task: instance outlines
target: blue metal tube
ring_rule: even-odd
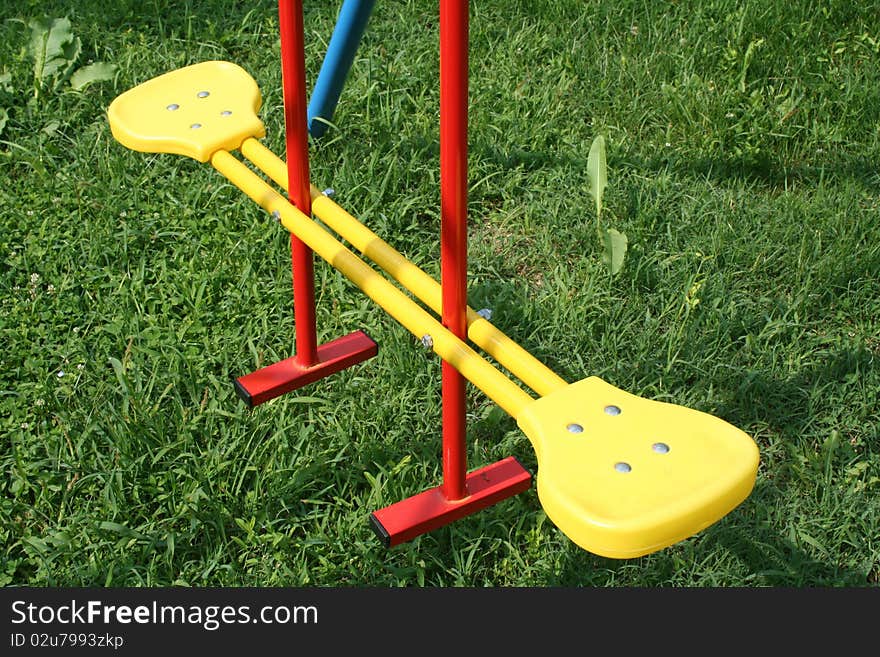
[[[320,137],[326,131],[327,125],[316,117],[329,121],[333,115],[345,81],[373,7],[375,0],[344,0],[308,106],[307,115],[309,133],[315,137]]]

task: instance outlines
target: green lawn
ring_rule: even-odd
[[[110,136],[105,110],[116,95],[158,74],[207,59],[225,59],[243,66],[261,85],[267,146],[284,156],[277,6],[274,2],[5,1],[0,10],[0,462],[0,584],[135,586],[878,586],[880,578],[880,15],[867,4],[840,0],[657,2],[471,2],[469,299],[473,308],[492,307],[493,323],[570,382],[595,374],[630,392],[711,412],[755,437],[762,457],[751,497],[721,521],[677,545],[635,560],[604,559],[578,548],[544,516],[535,488],[393,549],[383,549],[368,526],[370,512],[440,483],[440,361],[326,263],[316,262],[317,316],[321,342],[363,328],[381,345],[376,358],[250,411],[237,398],[229,380],[292,354],[294,334],[288,233],[210,167],[182,157],[129,152]],[[336,190],[336,201],[429,273],[439,276],[438,37],[437,2],[377,2],[328,134],[310,144],[313,183]],[[513,455],[534,472],[537,464],[530,443],[510,418],[473,385],[467,402],[470,468]],[[624,267],[612,277],[602,262],[587,168],[590,145],[599,133],[606,137],[609,176],[601,222],[629,237]],[[58,69],[34,59],[30,22],[67,16],[75,39]],[[316,76],[341,3],[306,1],[307,78]],[[63,74],[98,61],[115,66],[112,77],[74,90]]]

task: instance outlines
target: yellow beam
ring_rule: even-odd
[[[344,275],[417,338],[430,335],[433,342],[433,350],[515,419],[534,399],[447,329],[427,312],[343,245],[318,224],[299,210],[244,164],[227,151],[221,150],[212,154],[211,163],[217,170],[266,211],[278,217],[282,225],[300,239],[316,253]]]
[[[311,189],[312,213],[384,270],[436,313],[441,314],[442,296],[440,284],[381,238],[312,185]],[[468,338],[538,394],[544,396],[567,385],[565,381],[469,306],[467,310]],[[255,138],[247,138],[240,147],[241,153],[286,191],[289,190],[287,164]]]

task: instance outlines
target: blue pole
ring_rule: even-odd
[[[327,127],[324,121],[314,120],[319,117],[329,121],[333,115],[345,81],[373,7],[375,0],[344,0],[308,106],[307,114],[308,128],[311,135],[317,137],[323,135]]]

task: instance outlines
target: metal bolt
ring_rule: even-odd
[[[199,93],[198,91],[197,97],[201,98],[205,98],[209,96],[210,94],[210,92],[206,91],[200,91]]]
[[[231,116],[232,114],[233,113],[229,110],[225,110],[221,112],[222,117],[223,116]]]
[[[477,311],[478,315],[488,321],[490,321],[492,316],[492,310],[488,308],[484,308]]]
[[[604,412],[609,415],[613,416],[617,416],[621,413],[621,409],[617,406],[613,405],[609,405],[604,408]]]
[[[432,349],[434,344],[432,336],[426,333],[421,339],[421,344],[427,349]]]
[[[322,191],[323,196],[331,197],[335,194],[335,190],[331,188],[327,188]]]
[[[272,216],[276,221],[280,222],[281,220],[281,215],[279,210],[275,210],[272,212]]]
[[[584,429],[582,425],[575,423],[569,423],[566,428],[570,433],[577,434],[582,433]]]
[[[174,103],[167,105],[166,109],[170,111],[174,111],[180,108],[179,104]]]
[[[195,123],[190,126],[192,130],[193,129],[198,129],[202,127],[202,124],[198,123]]]
[[[616,471],[623,473],[628,473],[631,471],[631,467],[628,463],[624,462],[617,462],[614,467]]]
[[[668,445],[662,442],[657,442],[652,445],[653,451],[660,454],[664,454],[669,453],[670,449]]]

